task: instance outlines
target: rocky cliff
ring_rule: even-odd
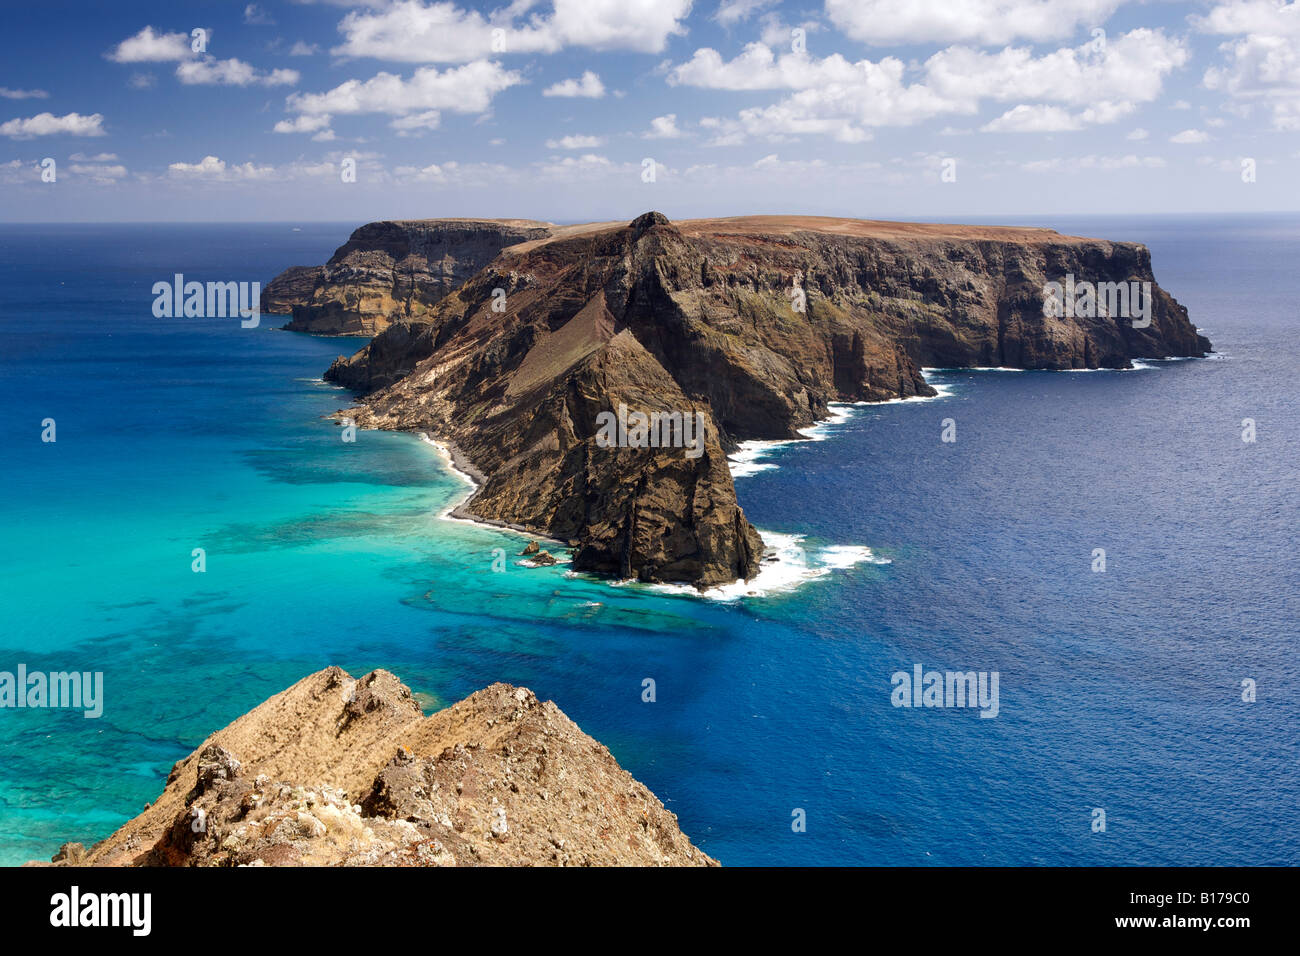
[[[397,321],[354,356],[337,360],[325,377],[361,393],[361,407],[346,413],[367,427],[425,430],[450,443],[484,480],[464,511],[573,542],[574,568],[651,581],[687,581],[701,587],[752,576],[761,557],[762,543],[738,506],[723,452],[742,439],[788,439],[827,414],[829,402],[875,401],[931,394],[921,367],[1003,366],[1036,369],[1124,368],[1135,358],[1202,355],[1210,348],[1172,297],[1153,283],[1149,253],[1142,245],[1066,236],[1050,230],[891,223],[804,217],[752,217],[672,223],[656,212],[629,222],[553,228],[547,236],[507,248],[482,270],[417,318]],[[1068,281],[1150,284],[1149,321],[1081,308],[1045,315],[1044,287]],[[600,422],[618,409],[647,414],[698,413],[703,424],[702,452],[692,458],[677,447],[638,447],[639,432],[620,428],[612,445]]]
[[[370,223],[357,229],[324,266],[293,266],[268,283],[261,296],[261,311],[270,314],[292,314],[286,329],[321,334],[374,335],[398,320],[420,320],[431,306],[485,266],[506,246],[549,235],[552,225],[526,220],[434,219]]]
[[[540,702],[529,690],[498,683],[426,718],[407,687],[382,669],[357,680],[335,666],[306,677],[216,733],[173,767],[160,798],[113,834],[90,849],[67,843],[54,858],[54,865],[129,866],[191,866],[718,865],[693,846],[657,798],[617,764],[608,750],[585,734],[551,702]]]

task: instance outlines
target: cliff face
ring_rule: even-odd
[[[269,282],[262,294],[261,310],[271,314],[293,314],[287,329],[322,334],[374,335],[396,321],[419,319],[438,301],[492,260],[502,248],[525,240],[546,237],[553,227],[549,224],[525,220],[436,219],[371,223],[357,229],[323,267],[292,267]]]
[[[64,845],[55,864],[110,866],[358,865],[383,866],[506,865],[717,865],[692,845],[657,798],[619,766],[607,749],[586,735],[551,702],[541,702],[527,689],[497,683],[432,716],[424,717],[408,689],[387,671],[375,671],[357,681],[335,666],[301,680],[213,735],[173,768],[159,800],[88,852],[79,844]]]
[[[722,450],[745,438],[784,439],[827,415],[829,402],[875,401],[931,394],[920,367],[1002,366],[1049,369],[1128,367],[1132,358],[1199,355],[1209,349],[1178,304],[1152,281],[1148,251],[1140,245],[1062,236],[1050,230],[897,224],[802,217],[755,217],[673,223],[651,212],[631,223],[556,228],[549,237],[512,246],[417,320],[398,321],[353,357],[338,359],[325,378],[363,393],[358,425],[425,430],[453,443],[485,479],[465,513],[576,542],[574,568],[654,581],[688,581],[700,587],[753,575],[762,545],[738,506]],[[1081,282],[1151,282],[1150,324],[1139,328],[1127,317],[1044,316],[1044,285],[1069,275]],[[699,413],[705,423],[703,452],[689,458],[678,448],[604,447],[599,416],[622,406],[630,411]]]

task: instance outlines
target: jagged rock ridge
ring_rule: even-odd
[[[1142,245],[1063,236],[1051,230],[889,223],[807,217],[752,217],[674,222],[649,212],[630,223],[564,227],[509,248],[416,320],[397,321],[354,356],[337,360],[325,377],[360,392],[362,407],[347,412],[364,426],[427,431],[447,442],[484,480],[464,513],[575,542],[574,568],[651,581],[685,581],[704,587],[753,575],[762,545],[738,505],[723,453],[741,439],[794,439],[799,429],[827,416],[829,402],[876,401],[932,394],[921,367],[1002,366],[1047,369],[1127,367],[1133,358],[1200,355],[1211,347],[1187,319],[1186,311],[1153,282],[1148,251]],[[699,411],[707,420],[704,454],[689,460],[676,449],[602,448],[598,441],[598,415],[622,405],[653,411]],[[1043,313],[1043,284],[1068,274],[1094,281],[1152,281],[1152,322],[1144,329],[1121,317],[1049,318]]]
[[[67,843],[54,858],[55,865],[131,866],[346,865],[389,866],[493,865],[717,865],[692,845],[660,801],[550,702],[540,702],[529,690],[498,683],[426,718],[408,689],[389,671],[376,670],[357,681],[335,666],[304,678],[214,734],[173,768],[161,797],[108,838],[88,849]]]

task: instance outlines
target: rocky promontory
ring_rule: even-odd
[[[358,392],[360,406],[345,413],[363,426],[424,431],[443,441],[483,481],[462,513],[571,542],[575,569],[649,581],[685,581],[702,588],[753,576],[763,545],[737,503],[725,454],[744,439],[795,439],[835,402],[871,402],[934,394],[921,372],[923,367],[1127,368],[1133,359],[1204,355],[1210,348],[1179,304],[1153,281],[1149,251],[1139,244],[1066,236],[1048,229],[900,223],[794,216],[672,221],[649,212],[630,222],[545,227],[545,234],[510,245],[439,300],[423,293],[420,314],[399,317],[357,354],[336,360],[325,378]],[[1070,290],[1115,286],[1089,303],[1073,301],[1055,313],[1044,302],[1051,282]],[[681,422],[699,425],[696,444],[654,440],[663,421],[682,439]],[[1140,318],[1118,310],[1143,303],[1148,307]],[[327,281],[315,295],[331,298]]]
[[[335,666],[302,679],[216,733],[173,767],[160,797],[109,837],[89,848],[67,843],[53,859],[54,866],[450,866],[501,865],[696,866],[718,864],[693,846],[661,802],[550,702],[540,702],[530,690],[498,683],[426,718],[408,688],[388,671],[377,670],[357,680]]]
[[[429,219],[425,220],[375,222],[359,227],[323,266],[293,266],[272,280],[262,292],[261,311],[270,314],[291,314],[288,330],[337,335],[374,335],[398,320],[419,320],[436,302],[486,265],[506,246],[548,235],[553,227],[547,223],[524,220]]]

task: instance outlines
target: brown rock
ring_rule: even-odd
[[[371,223],[357,229],[324,266],[290,268],[267,284],[262,296],[262,312],[293,315],[285,329],[319,334],[374,335],[396,322],[421,319],[431,307],[490,262],[505,246],[549,235],[552,225],[528,220],[430,219]]]
[[[333,364],[326,378],[361,391],[363,407],[346,412],[362,426],[427,431],[453,444],[484,479],[463,513],[576,543],[573,568],[650,581],[686,581],[702,588],[755,574],[763,544],[739,507],[724,452],[743,439],[797,439],[800,429],[828,416],[829,403],[885,400],[934,394],[919,371],[922,367],[1001,366],[1050,369],[1127,367],[1133,358],[1201,355],[1211,347],[1187,319],[1186,310],[1153,282],[1148,251],[1141,245],[1065,236],[1050,230],[890,223],[810,217],[752,217],[672,223],[657,212],[630,222],[551,228],[548,235],[506,248],[477,274],[418,316],[391,326],[356,355]],[[1120,317],[1050,318],[1043,316],[1043,285],[1068,274],[1091,281],[1150,281],[1154,299],[1151,325],[1141,330]],[[597,417],[622,405],[648,413],[699,413],[705,423],[701,454],[687,458],[681,448],[603,447]]]
[[[388,672],[378,670],[356,681],[336,667],[300,680],[212,736],[178,766],[152,806],[86,853],[79,844],[65,844],[52,865],[251,866],[330,865],[405,866],[485,865],[716,865],[681,833],[674,815],[550,702],[540,702],[529,690],[497,683],[426,719],[407,688]]]

